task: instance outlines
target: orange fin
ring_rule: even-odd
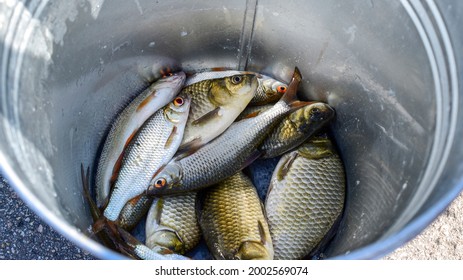
[[[126,141],[123,151],[122,151],[113,167],[112,175],[110,179],[110,186],[112,187],[114,184],[119,174],[120,170],[122,166],[123,156],[124,158],[125,151],[137,132],[135,129]]]
[[[144,99],[139,105],[136,110],[136,112],[138,112],[142,110],[146,105],[150,103],[150,102],[156,95],[156,91],[153,92]]]
[[[130,135],[126,141],[126,143],[124,145],[124,152],[125,150],[128,146],[136,134],[138,130],[137,129],[133,131],[131,135]]]
[[[210,71],[226,71],[230,69],[226,67],[214,67],[210,69],[212,70]]]
[[[291,107],[293,102],[298,101],[297,98],[297,92],[299,85],[302,80],[302,76],[298,68],[296,66],[295,68],[292,79],[287,89],[286,93],[282,96],[280,100],[283,100],[287,105],[288,103]]]
[[[260,111],[256,111],[254,112],[253,112],[243,117],[242,119],[246,119],[253,118],[257,116],[262,112]]]
[[[200,124],[206,123],[213,119],[221,116],[221,111],[220,113],[221,107],[218,107],[213,110],[209,112],[197,119],[192,122],[193,125],[202,125]]]
[[[111,175],[110,182],[110,187],[112,188],[114,185],[118,177],[119,173],[120,170],[122,166],[122,162],[124,154],[124,152],[122,152],[118,158],[113,168],[112,177]]]
[[[296,109],[307,106],[308,105],[310,105],[318,102],[314,101],[305,101],[295,100],[297,101],[293,101],[290,105],[293,110]],[[292,110],[291,112],[293,112]]]

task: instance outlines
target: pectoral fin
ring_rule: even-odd
[[[179,147],[175,156],[175,158],[177,158],[179,160],[194,153],[202,146],[202,142],[201,138],[195,138],[195,139],[182,145]]]
[[[246,119],[253,118],[257,116],[262,112],[260,111],[256,111],[254,112],[253,112],[243,117],[242,119]]]
[[[248,166],[263,155],[263,152],[257,150],[253,152],[242,165],[240,170]]]
[[[258,229],[261,240],[262,245],[263,244],[267,244],[268,242],[267,237],[265,233],[264,226],[263,226],[261,221],[258,221]]]
[[[197,119],[192,122],[193,125],[202,125],[209,122],[214,119],[218,118],[222,116],[221,107],[216,107],[215,109],[209,112]]]
[[[177,126],[173,126],[173,128],[170,135],[169,136],[166,142],[164,147],[165,149],[169,149],[169,148],[173,142],[175,137],[177,134]]]
[[[285,161],[277,172],[277,180],[279,181],[283,180],[289,171],[295,159],[297,158],[298,154],[297,152],[292,152],[285,160]]]
[[[138,112],[142,110],[143,108],[147,106],[156,95],[156,91],[154,91],[154,92],[148,95],[139,105],[136,110],[136,112]]]

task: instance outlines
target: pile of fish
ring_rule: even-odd
[[[131,257],[139,259],[183,259],[203,241],[215,259],[299,259],[311,257],[332,234],[335,225],[343,210],[345,191],[344,167],[331,141],[325,132],[326,125],[334,118],[335,112],[329,105],[321,102],[306,102],[297,99],[297,91],[302,78],[296,67],[289,85],[258,73],[243,71],[216,71],[196,73],[188,77],[182,72],[166,74],[141,93],[119,114],[106,137],[98,164],[95,181],[96,202],[89,193],[89,174],[82,169],[83,187],[94,217],[93,231],[105,245]],[[261,176],[258,162],[264,162],[270,158],[276,163],[264,177],[271,178],[268,185],[256,188],[259,183],[251,179]],[[144,220],[145,236],[137,239],[130,232]]]

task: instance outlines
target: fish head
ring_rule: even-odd
[[[146,192],[146,195],[151,196],[157,196],[162,195],[165,191],[176,187],[180,185],[182,177],[182,169],[180,165],[175,161],[171,161],[171,162],[159,170],[157,174],[151,180]]]
[[[186,250],[185,249],[185,245],[184,243],[174,230],[167,228],[163,228],[163,229],[155,232],[151,236],[147,237],[147,243],[154,244],[163,248],[166,248],[176,253],[180,254],[184,254]]]
[[[179,123],[185,121],[188,116],[191,100],[189,96],[185,94],[181,94],[173,99],[173,101],[168,104],[164,109],[164,115],[166,119],[173,123]]]
[[[176,87],[180,88],[184,86],[183,85],[186,79],[186,75],[184,72],[180,71],[181,72],[169,73],[165,73],[160,79],[156,81],[157,87],[161,88],[170,87]]]
[[[298,131],[305,133],[311,131],[315,130],[321,127],[327,123],[332,120],[335,115],[335,111],[332,107],[325,103],[319,102],[315,102],[297,110],[289,116],[291,122],[297,127]]]
[[[258,87],[255,99],[257,100],[251,104],[256,105],[262,105],[278,101],[286,91],[288,87],[288,85],[272,78],[268,76],[262,75],[258,75]]]
[[[257,76],[254,74],[239,74],[219,79],[214,80],[209,93],[209,97],[213,103],[220,106],[221,105],[227,104],[238,97],[241,98],[245,96],[252,98],[257,90],[258,84]]]

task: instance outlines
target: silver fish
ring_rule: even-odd
[[[184,256],[179,254],[171,253],[162,253],[162,248],[160,248],[160,250],[153,249],[146,246],[142,244],[137,244],[134,249],[134,253],[141,259],[146,260],[190,260],[190,258]]]
[[[261,113],[273,107],[275,105],[273,104],[267,104],[265,105],[253,106],[249,106],[245,108],[241,114],[239,115],[235,121],[239,121],[244,119],[249,118],[255,117]]]
[[[243,120],[232,125],[225,132],[215,139],[192,154],[183,158],[175,158],[152,179],[147,191],[148,195],[158,196],[197,190],[217,183],[229,177],[249,164],[258,157],[257,148],[263,141],[268,134],[283,117],[294,107],[306,104],[296,100],[296,91],[301,80],[300,71],[296,68],[292,81],[286,94],[271,109],[260,115],[254,118]]]
[[[150,208],[152,203],[153,199],[146,196],[143,193],[129,200],[122,209],[118,219],[117,218],[116,224],[126,230],[130,231],[134,229],[146,214]]]
[[[306,256],[316,247],[329,231],[342,212],[345,194],[345,180],[344,167],[331,142],[328,138],[320,137],[314,137],[294,151],[283,156],[280,160],[273,174],[265,203],[266,212],[275,252],[275,259],[300,259]]]
[[[177,150],[181,142],[189,111],[190,105],[190,99],[186,96],[178,96],[170,103],[150,117],[134,136],[127,149],[122,160],[122,165],[109,200],[108,206],[104,209],[104,216],[111,221],[115,221],[118,217],[125,204],[131,199],[141,194],[147,187],[152,177],[162,165],[166,164],[170,160]]]
[[[136,97],[118,116],[113,124],[105,141],[98,165],[96,177],[96,194],[97,206],[101,207],[105,205],[109,196],[111,186],[117,175],[120,164],[118,164],[123,156],[123,152],[132,138],[138,130],[148,118],[171,101],[180,91],[185,81],[185,75],[182,71],[160,79],[155,82],[151,86]]]

